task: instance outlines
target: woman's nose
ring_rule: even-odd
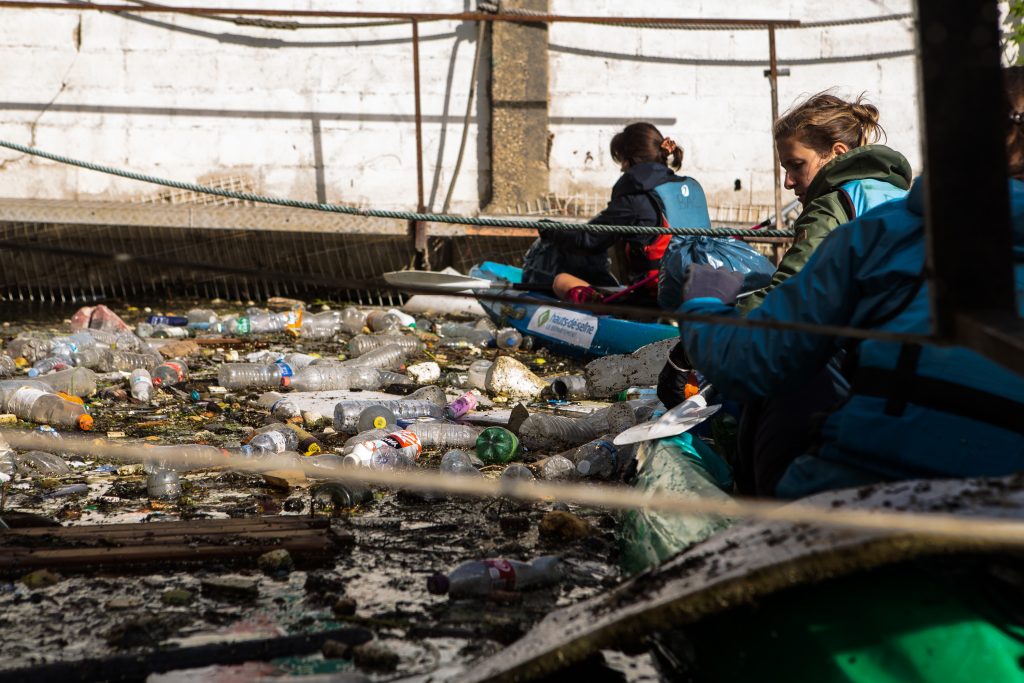
[[[795,189],[796,185],[795,181],[791,177],[788,171],[785,175],[784,183],[784,187],[789,190]]]

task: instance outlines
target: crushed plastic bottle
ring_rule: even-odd
[[[343,367],[368,367],[383,370],[397,370],[402,366],[410,352],[398,344],[389,344],[382,347],[371,350],[358,357],[342,362]]]
[[[24,385],[12,394],[9,403],[9,410],[20,419],[42,424],[56,425],[62,427],[76,427],[84,431],[91,430],[94,418],[87,414],[83,406],[65,399],[59,395]]]
[[[382,348],[389,345],[396,345],[402,347],[408,355],[421,351],[424,344],[414,336],[393,334],[381,334],[379,335],[358,335],[349,340],[347,348],[351,357],[356,358],[376,349]]]
[[[541,473],[542,478],[546,480],[561,480],[573,478],[576,474],[576,465],[569,459],[562,455],[554,455],[537,462],[536,464]]]
[[[422,446],[429,448],[438,447],[473,448],[483,429],[479,427],[464,425],[453,424],[441,421],[412,422],[406,429],[416,434],[419,438]]]
[[[503,427],[495,426],[484,429],[477,439],[475,444],[477,455],[486,465],[509,463],[519,452],[520,445],[517,436]]]
[[[478,404],[478,400],[476,395],[471,391],[466,393],[449,403],[445,409],[445,417],[451,420],[456,420],[475,410]]]
[[[120,371],[125,372],[141,368],[151,370],[161,363],[160,356],[123,350],[108,349],[102,351],[96,369],[102,372]]]
[[[377,440],[364,442],[354,446],[352,450],[344,458],[345,464],[369,467],[375,469],[397,469],[411,466],[419,456],[422,448],[418,438],[414,433],[407,431],[395,431]]]
[[[475,465],[472,458],[469,454],[461,450],[455,449],[447,452],[443,455],[440,462],[439,471],[443,473],[458,475],[482,476]]]
[[[437,573],[427,578],[427,588],[430,593],[438,595],[448,594],[453,597],[476,596],[484,596],[496,591],[514,591],[557,584],[562,578],[560,557],[555,556],[542,556],[528,563],[519,561],[496,558],[466,562],[448,574]]]
[[[79,397],[88,397],[96,393],[97,387],[97,375],[90,369],[77,367],[63,370],[40,377],[38,380],[50,387],[55,392],[61,392]]]
[[[297,371],[291,379],[292,390],[301,392],[312,391],[345,390],[355,389],[370,390],[380,389],[382,385],[381,373],[372,367],[348,366],[335,364],[309,365]]]
[[[505,328],[498,331],[495,337],[496,345],[498,349],[509,351],[514,351],[519,349],[523,342],[523,337],[521,333],[513,328]]]
[[[51,477],[69,475],[71,470],[63,458],[53,453],[43,451],[33,450],[16,456],[18,472],[21,476],[38,477]]]
[[[130,389],[132,397],[141,402],[147,402],[151,399],[153,390],[153,382],[149,371],[143,368],[132,370],[129,380]]]
[[[11,377],[17,372],[17,366],[15,360],[7,354],[0,354],[0,377]]]
[[[189,370],[186,364],[180,360],[163,362],[154,368],[151,372],[152,379],[155,386],[167,386],[179,383],[184,381],[188,378]]]
[[[253,387],[273,387],[288,386],[293,373],[289,365],[281,362],[266,364],[242,363],[227,363],[220,366],[218,373],[218,384],[228,389],[239,389]]]
[[[369,407],[383,407],[392,412],[396,418],[409,418],[426,417],[441,418],[443,414],[443,409],[435,403],[429,401],[401,399],[391,400],[345,400],[336,404],[334,414],[334,429],[342,433],[352,433],[356,431],[359,417],[363,410]]]
[[[257,402],[259,406],[268,410],[274,417],[284,420],[289,420],[297,417],[301,417],[301,411],[291,399],[277,392],[268,392],[260,396]]]
[[[494,332],[490,330],[483,330],[467,325],[453,323],[449,323],[440,326],[439,330],[440,336],[447,340],[463,340],[476,347],[485,348],[494,344],[495,338]],[[445,346],[446,342],[442,341],[440,345]]]

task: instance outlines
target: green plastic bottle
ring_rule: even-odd
[[[486,428],[479,436],[476,441],[476,450],[479,457],[485,464],[504,464],[512,460],[519,453],[519,441],[516,435],[502,427],[495,426]]]

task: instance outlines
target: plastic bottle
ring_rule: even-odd
[[[121,350],[110,349],[101,351],[101,357],[96,369],[102,372],[120,371],[125,372],[140,368],[150,370],[154,368],[161,362],[157,356],[149,354]]]
[[[33,367],[29,369],[27,374],[31,378],[35,378],[41,375],[54,371],[64,370],[73,366],[74,364],[70,356],[49,356],[34,363]]]
[[[393,429],[374,428],[372,429],[361,431],[350,437],[344,443],[341,453],[345,455],[351,452],[354,447],[360,443],[367,441],[372,441],[380,439],[394,431]]]
[[[495,338],[497,348],[509,351],[518,350],[523,341],[523,337],[521,333],[513,328],[505,328],[498,331]]]
[[[2,412],[9,413],[13,412],[11,406],[11,402],[15,393],[20,389],[25,387],[37,389],[45,393],[52,393],[52,389],[49,386],[38,380],[24,379],[11,379],[7,380],[0,380],[0,408]]]
[[[368,313],[365,320],[365,325],[375,332],[396,331],[404,327],[403,321],[400,317],[388,312],[379,310],[373,310]]]
[[[382,386],[380,371],[370,367],[346,366],[337,364],[309,365],[297,371],[291,379],[292,390],[301,392],[312,391],[349,390],[351,389],[376,390]]]
[[[561,579],[561,559],[556,556],[542,556],[529,563],[498,558],[472,561],[464,563],[448,574],[437,573],[427,578],[427,588],[430,593],[438,595],[448,594],[453,597],[472,596],[483,596],[496,591],[512,591],[557,584]]]
[[[51,346],[49,337],[45,336],[40,333],[20,333],[8,346],[8,352],[13,358],[23,357],[31,363],[37,360],[51,355]]]
[[[367,314],[353,307],[347,307],[341,311],[340,320],[341,330],[347,334],[352,335],[360,333],[366,324]]]
[[[153,388],[153,382],[149,371],[143,368],[139,368],[132,371],[129,381],[131,394],[136,400],[143,402],[147,402],[151,399]]]
[[[284,356],[283,360],[293,371],[293,372],[309,366],[313,361],[317,360],[317,357],[308,354],[300,353],[291,353]]]
[[[388,345],[375,349],[355,358],[343,362],[342,365],[346,367],[367,367],[386,370],[395,370],[401,367],[410,352],[398,344],[388,344]]]
[[[407,431],[395,431],[377,440],[363,442],[354,446],[352,450],[344,458],[344,464],[349,465],[357,465],[369,467],[376,469],[393,469],[406,467],[412,465],[419,456],[422,448],[418,438],[414,433]]]
[[[619,461],[617,448],[607,440],[599,439],[587,443],[575,450],[576,469],[580,476],[597,479],[607,479],[611,477],[618,471]]]
[[[512,460],[519,453],[519,440],[515,434],[502,427],[495,426],[484,429],[477,439],[475,445],[477,454],[485,464],[503,464]]]
[[[15,373],[17,369],[17,366],[13,358],[6,354],[0,354],[0,377],[12,377]]]
[[[461,396],[449,403],[445,409],[445,417],[452,420],[458,419],[476,409],[478,402],[477,396],[471,391],[465,393]]]
[[[183,327],[189,324],[189,320],[186,316],[160,315],[151,315],[146,318],[146,322],[154,326],[158,325],[179,326]]]
[[[182,360],[175,360],[162,363],[154,368],[151,373],[152,379],[155,386],[169,386],[184,381],[188,378],[189,371],[187,366]]]
[[[81,349],[72,355],[72,361],[76,367],[82,367],[91,369],[95,369],[99,366],[104,353],[107,349],[93,348]]]
[[[477,360],[470,365],[467,372],[470,388],[477,389],[482,391],[486,391],[486,379],[487,373],[493,363],[488,360]]]
[[[357,335],[348,342],[349,355],[354,358],[361,356],[373,350],[390,345],[398,345],[411,354],[422,350],[424,343],[412,336],[392,334],[384,334],[382,335]]]
[[[325,340],[333,338],[338,332],[340,328],[339,322],[332,317],[308,316],[303,322],[300,331],[301,336],[306,339]]]
[[[443,384],[454,388],[465,389],[470,388],[468,372],[451,371],[443,375],[442,380]]]
[[[218,384],[228,389],[239,389],[253,387],[273,387],[288,386],[291,379],[291,368],[285,364],[276,363],[264,364],[239,363],[227,363],[220,366],[218,373]]]
[[[137,335],[129,331],[115,333],[115,341],[111,346],[121,351],[136,352],[140,352],[147,348],[146,343]]]
[[[398,317],[404,328],[416,328],[417,324],[415,317],[412,316],[396,308],[387,309],[387,313]]]
[[[183,338],[188,336],[188,330],[184,327],[160,324],[154,325],[144,322],[140,322],[136,327],[136,332],[139,337],[144,338]]]
[[[461,475],[481,476],[479,471],[474,464],[471,456],[467,453],[461,450],[455,449],[445,453],[440,462],[439,471],[443,473]]]
[[[147,493],[150,498],[161,499],[173,499],[178,498],[181,494],[181,489],[180,478],[177,472],[173,470],[160,469],[147,476]]]
[[[279,419],[286,420],[292,419],[301,416],[301,410],[297,407],[293,401],[279,393],[275,392],[269,392],[261,395],[257,402],[259,406],[265,408],[275,417]]]
[[[0,485],[9,481],[17,474],[17,455],[4,440],[0,439],[3,443],[0,446]]]
[[[25,476],[38,477],[47,477],[62,476],[70,474],[71,470],[63,458],[53,453],[35,450],[15,456],[19,473]]]
[[[257,457],[295,450],[299,444],[299,437],[297,433],[283,425],[274,425],[273,429],[259,433],[251,439],[247,444],[242,447],[242,451],[246,456]]]
[[[440,326],[439,331],[441,336],[448,339],[463,339],[474,345],[482,348],[492,345],[495,339],[494,331],[488,330],[480,330],[468,325],[449,323]]]
[[[538,462],[541,475],[545,480],[560,480],[573,478],[576,474],[576,465],[569,459],[562,455],[555,455]]]
[[[506,481],[533,481],[535,478],[532,471],[526,466],[520,463],[512,463],[505,468],[499,478]]]
[[[47,385],[55,392],[62,392],[79,397],[88,397],[96,393],[97,387],[97,376],[91,369],[75,367],[49,374],[39,378],[40,381]]]
[[[466,425],[460,425],[439,421],[427,421],[410,424],[406,429],[416,434],[419,438],[422,446],[427,448],[438,447],[474,448],[477,440],[482,432],[482,428]]]
[[[54,425],[64,427],[76,427],[84,431],[92,429],[93,418],[87,414],[83,406],[64,399],[56,394],[47,392],[31,387],[23,387],[14,392],[9,402],[9,409],[20,419],[42,424]]]
[[[382,407],[388,409],[398,418],[410,418],[425,417],[442,418],[444,409],[432,402],[420,400],[395,399],[393,400],[344,400],[336,404],[334,412],[334,427],[338,432],[347,433],[352,433],[356,431],[359,417],[364,409],[370,407]]]
[[[567,375],[551,379],[549,385],[550,392],[557,400],[575,400],[584,399],[589,397],[589,390],[585,376],[581,375]]]
[[[579,445],[608,433],[618,434],[636,423],[636,416],[631,402],[617,403],[581,418],[574,418],[543,413],[533,413],[520,426],[519,433],[526,447],[536,449]]]
[[[379,375],[381,382],[381,386],[387,387],[387,386],[396,384],[405,385],[416,386],[414,382],[405,374],[384,370],[378,370]]]

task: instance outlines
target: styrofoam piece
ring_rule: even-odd
[[[431,314],[473,318],[486,317],[487,313],[476,299],[471,296],[425,295],[414,295],[408,299],[402,307],[403,312],[414,314]]]

